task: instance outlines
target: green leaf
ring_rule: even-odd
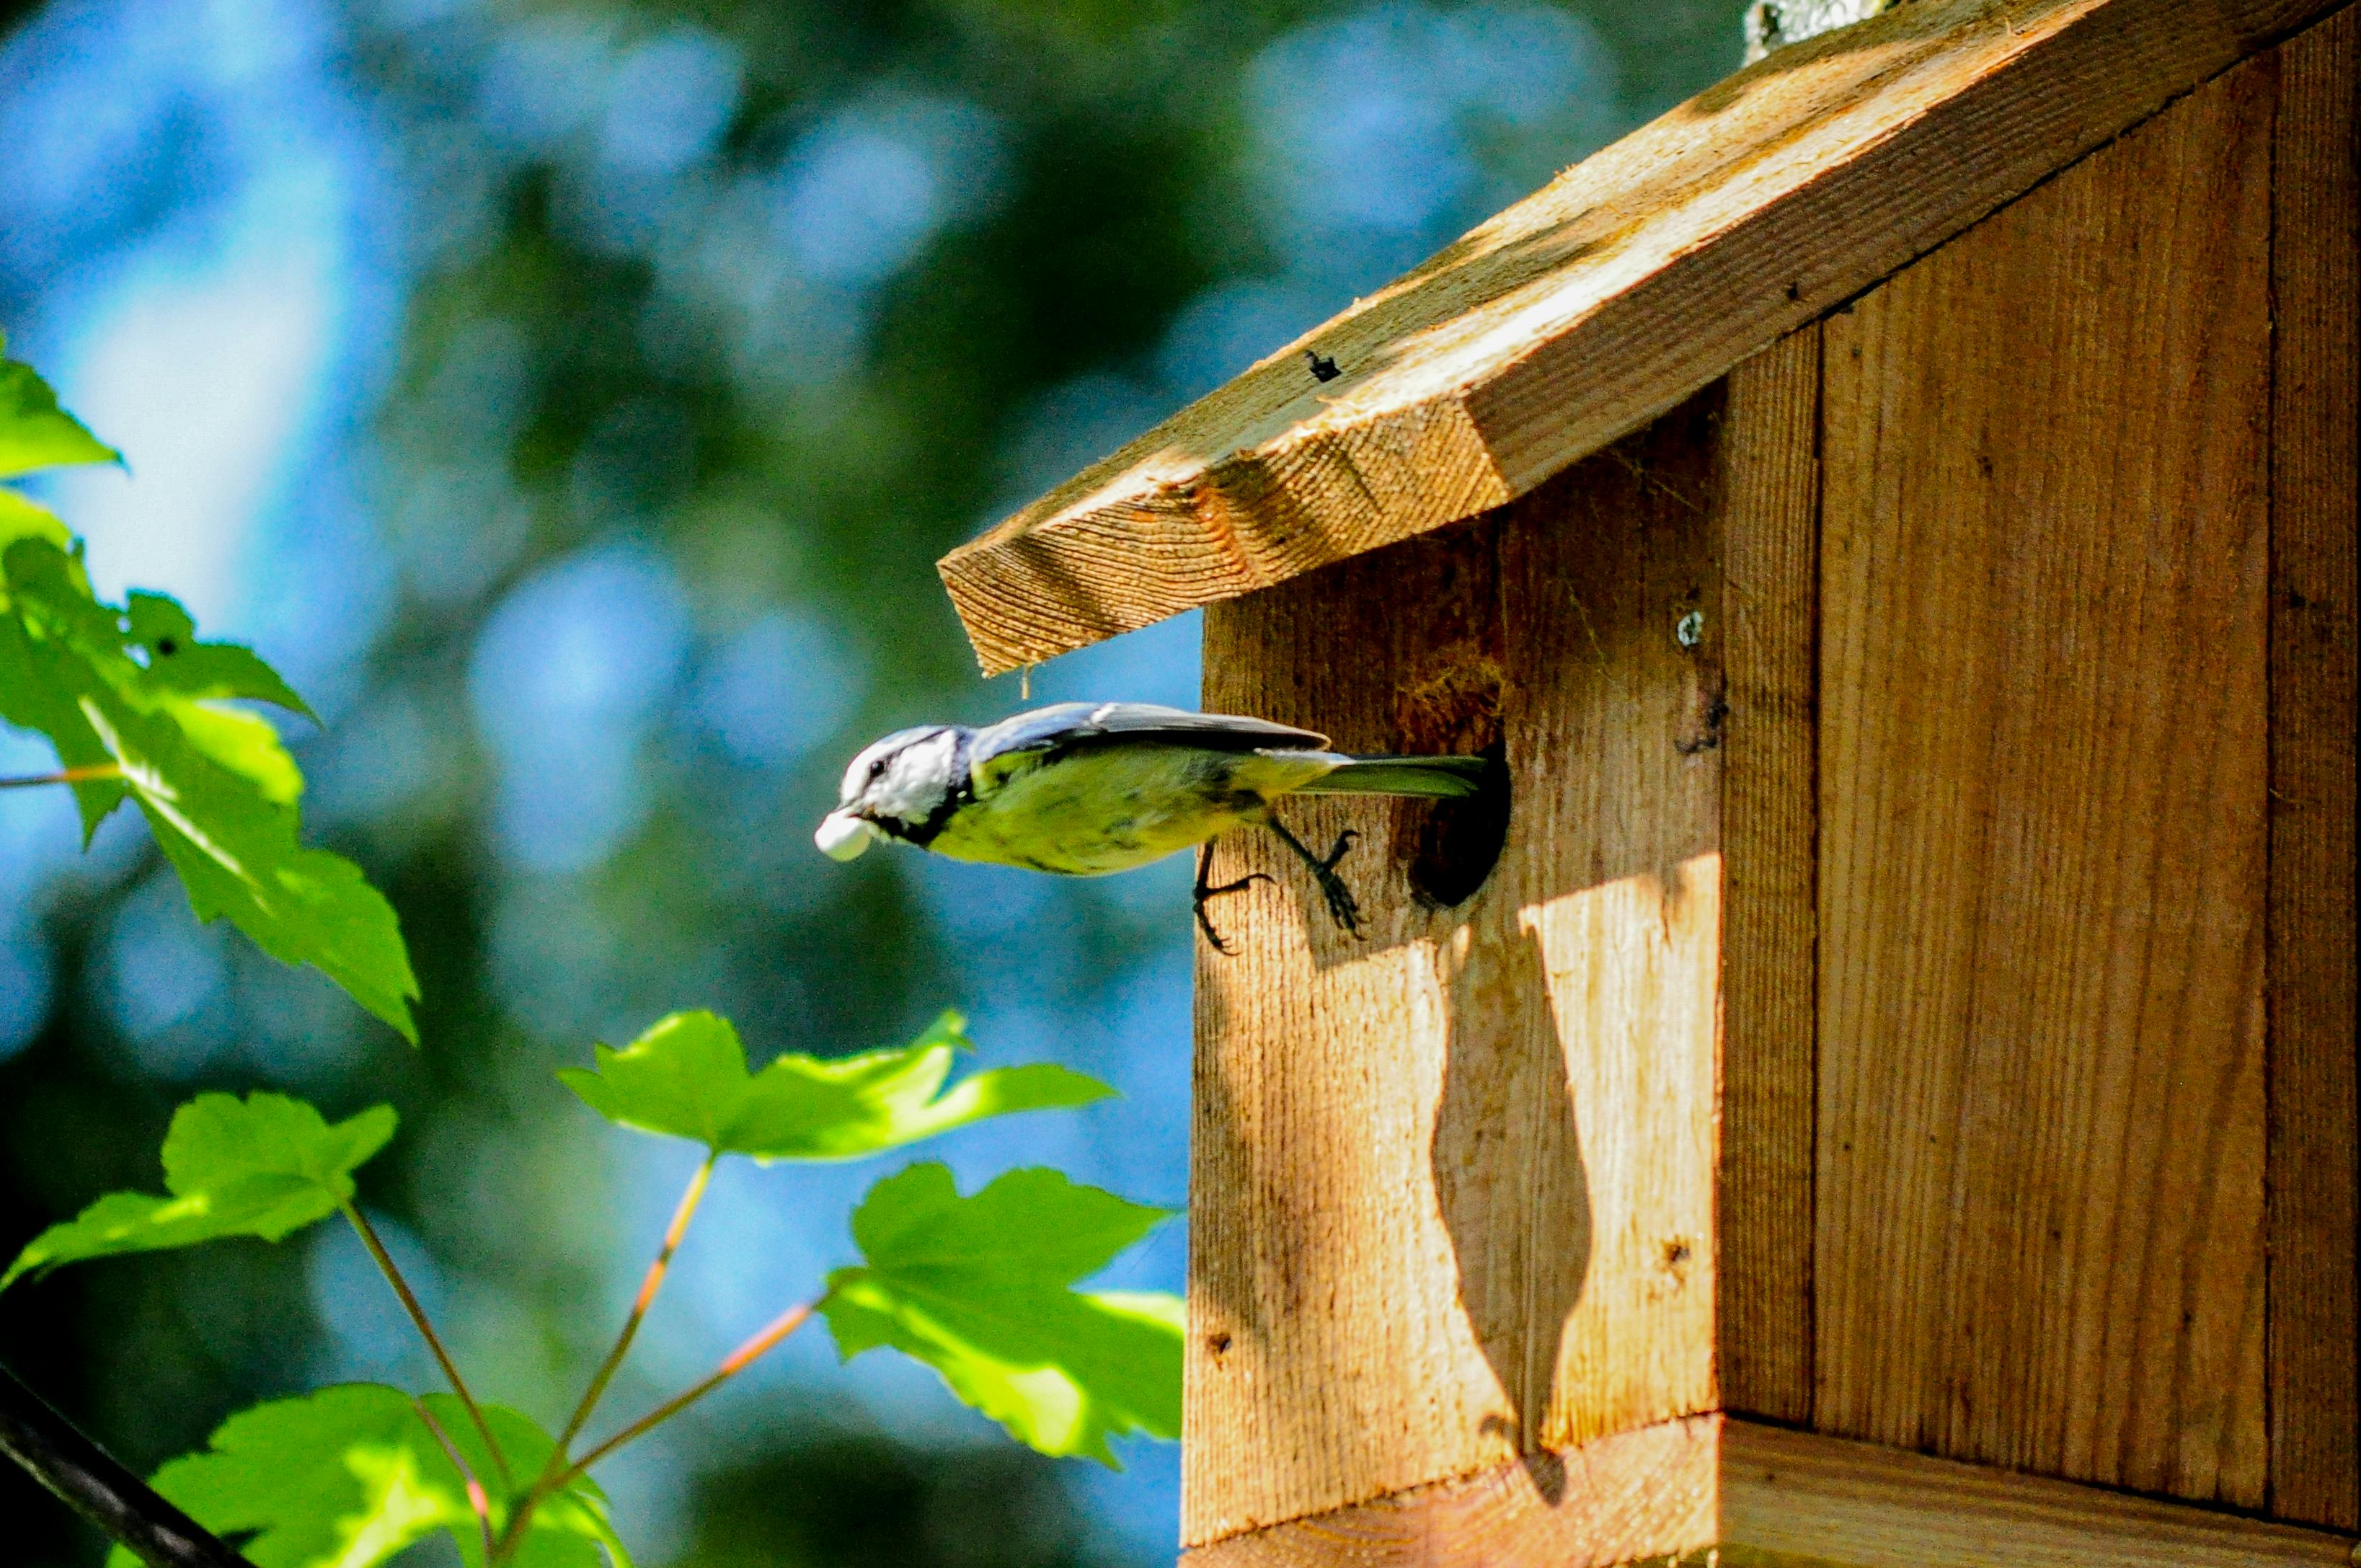
[[[940,1093],[958,1050],[971,1048],[957,1013],[947,1013],[912,1044],[831,1060],[788,1053],[750,1075],[742,1045],[730,1023],[708,1012],[666,1016],[621,1051],[596,1047],[598,1070],[565,1069],[557,1076],[598,1113],[626,1127],[701,1142],[714,1152],[769,1160],[837,1160],[870,1155],[1003,1113],[1082,1105],[1114,1092],[1096,1080],[1047,1063],[979,1072]]]
[[[27,364],[0,357],[0,477],[52,466],[121,461],[120,454],[97,440],[80,422],[60,408],[53,390]]]
[[[303,786],[301,773],[273,728],[258,715],[235,709],[192,703],[175,706],[170,716],[193,751],[225,770],[244,779],[264,801],[275,806],[291,806],[299,799]],[[106,732],[94,722],[93,727],[104,743]]]
[[[352,1172],[384,1146],[398,1124],[393,1110],[380,1105],[331,1125],[310,1104],[280,1095],[258,1091],[242,1102],[227,1093],[203,1094],[176,1112],[161,1149],[167,1196],[119,1191],[99,1199],[74,1220],[51,1226],[25,1247],[0,1280],[1,1290],[23,1276],[103,1256],[175,1248],[227,1237],[257,1236],[272,1243],[337,1211],[353,1197]]]
[[[93,600],[78,558],[46,540],[24,536],[0,551],[0,721],[44,733],[70,770],[115,765],[121,776],[76,784],[86,837],[126,797],[135,800],[204,921],[225,916],[281,961],[313,965],[414,1043],[410,1004],[419,992],[393,909],[349,861],[300,843],[301,773],[270,725],[253,713],[219,705],[224,698],[258,699],[308,713],[286,684],[246,647],[199,641],[186,611],[164,595],[135,594],[124,610]]]
[[[74,694],[86,676],[75,656],[53,641],[33,633],[16,606],[0,602],[0,722],[42,733],[49,740],[64,769],[87,769],[109,764],[114,761],[82,714]],[[96,778],[72,785],[86,840],[108,813],[127,795],[123,784]],[[26,547],[21,542],[7,553],[12,557]]]
[[[12,488],[0,485],[0,549],[17,539],[28,537],[41,539],[61,549],[68,547],[71,538],[64,526],[50,511]]]
[[[154,1476],[156,1489],[216,1535],[246,1538],[241,1551],[257,1568],[372,1568],[439,1530],[449,1533],[467,1568],[484,1568],[480,1527],[466,1496],[465,1480],[407,1394],[386,1386],[344,1385],[266,1404],[232,1417],[214,1433],[206,1452],[169,1462]],[[602,1546],[621,1568],[631,1560],[611,1528],[601,1491],[583,1477],[538,1507],[511,1563],[521,1568],[600,1568]],[[455,1397],[434,1394],[423,1402],[487,1492],[496,1533],[506,1522],[513,1494]],[[555,1444],[528,1417],[495,1405],[483,1412],[506,1460],[508,1476],[522,1481],[538,1475]],[[139,1568],[136,1558],[119,1546],[108,1557],[108,1568]]]
[[[284,961],[316,966],[366,1008],[415,1041],[408,1003],[419,993],[392,909],[350,861],[299,844],[293,807],[272,798],[269,784],[243,773],[241,757],[218,760],[201,750],[202,736],[164,716],[142,714],[100,700],[85,700],[83,712],[113,757],[164,853],[178,871],[200,920],[226,916],[265,950]]]
[[[267,702],[315,719],[317,716],[269,665],[242,643],[198,641],[192,619],[174,598],[159,594],[135,590],[128,595],[126,619],[129,642],[147,652],[147,688],[192,699],[243,698]]]
[[[969,1199],[960,1198],[947,1167],[928,1162],[877,1182],[852,1217],[852,1230],[866,1265],[833,1272],[821,1305],[844,1358],[879,1345],[892,1345],[935,1367],[957,1396],[1043,1453],[1093,1457],[1115,1467],[1106,1439],[1135,1430],[1170,1439],[1180,1435],[1183,1324],[1181,1302],[1168,1295],[1074,1292],[1072,1283],[1099,1269],[1170,1215],[1041,1169],[1009,1171]]]

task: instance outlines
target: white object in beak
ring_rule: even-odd
[[[860,856],[878,834],[872,823],[839,809],[827,815],[815,833],[815,841],[822,853],[838,861],[849,861]]]

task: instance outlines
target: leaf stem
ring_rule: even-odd
[[[559,1438],[542,1479],[546,1481],[563,1471],[570,1445],[587,1422],[628,1354],[645,1316],[666,1277],[672,1260],[705,1194],[719,1157],[709,1152],[692,1176],[664,1235],[659,1251],[648,1267],[637,1297],[610,1351],[592,1378]]]
[[[49,774],[0,777],[0,789],[25,788],[121,779],[122,772],[119,764],[111,762],[69,768]]]
[[[541,1500],[562,1486],[570,1474],[567,1453],[626,1357],[645,1316],[666,1277],[673,1257],[704,1197],[719,1157],[709,1152],[689,1180],[615,1343],[589,1383],[551,1453],[549,1460],[520,1504],[498,1544],[503,1557]],[[488,1563],[498,1561],[488,1549]]]
[[[463,1479],[470,1507],[478,1518],[487,1566],[491,1563],[494,1543],[489,1498],[480,1482],[441,1424],[434,1418],[423,1398],[413,1398],[413,1406],[419,1418],[437,1442]]]
[[[443,1371],[492,1457],[504,1487],[514,1486],[506,1459],[482,1412],[423,1310],[369,1223],[353,1202],[346,1201],[339,1208],[353,1226]]]
[[[705,1397],[785,1338],[811,1316],[815,1303],[802,1303],[791,1308],[730,1353],[708,1377],[649,1412],[553,1475],[545,1472],[516,1504],[489,1560],[496,1564],[511,1555],[540,1503],[582,1475],[593,1464]],[[565,1451],[561,1445],[556,1456],[562,1461]]]
[[[707,1378],[671,1398],[594,1448],[560,1475],[555,1485],[562,1486],[587,1472],[589,1467],[629,1442],[700,1400],[774,1347],[810,1318],[815,1304],[807,1302],[792,1307],[730,1353]]]

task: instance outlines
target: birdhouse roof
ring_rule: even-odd
[[[1872,20],[1781,49],[1642,127],[944,558],[939,568],[987,674],[1012,670],[1449,523],[1510,500],[1666,411],[1763,347],[1901,268],[2204,81],[2337,6],[2338,0],[1914,0]]]

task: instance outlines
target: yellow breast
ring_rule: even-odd
[[[1260,818],[1270,800],[1328,772],[1333,764],[1301,754],[1227,753],[1166,745],[1138,743],[1089,748],[1010,771],[975,802],[958,812],[928,848],[950,857],[1068,874],[1102,874],[1142,865]]]

